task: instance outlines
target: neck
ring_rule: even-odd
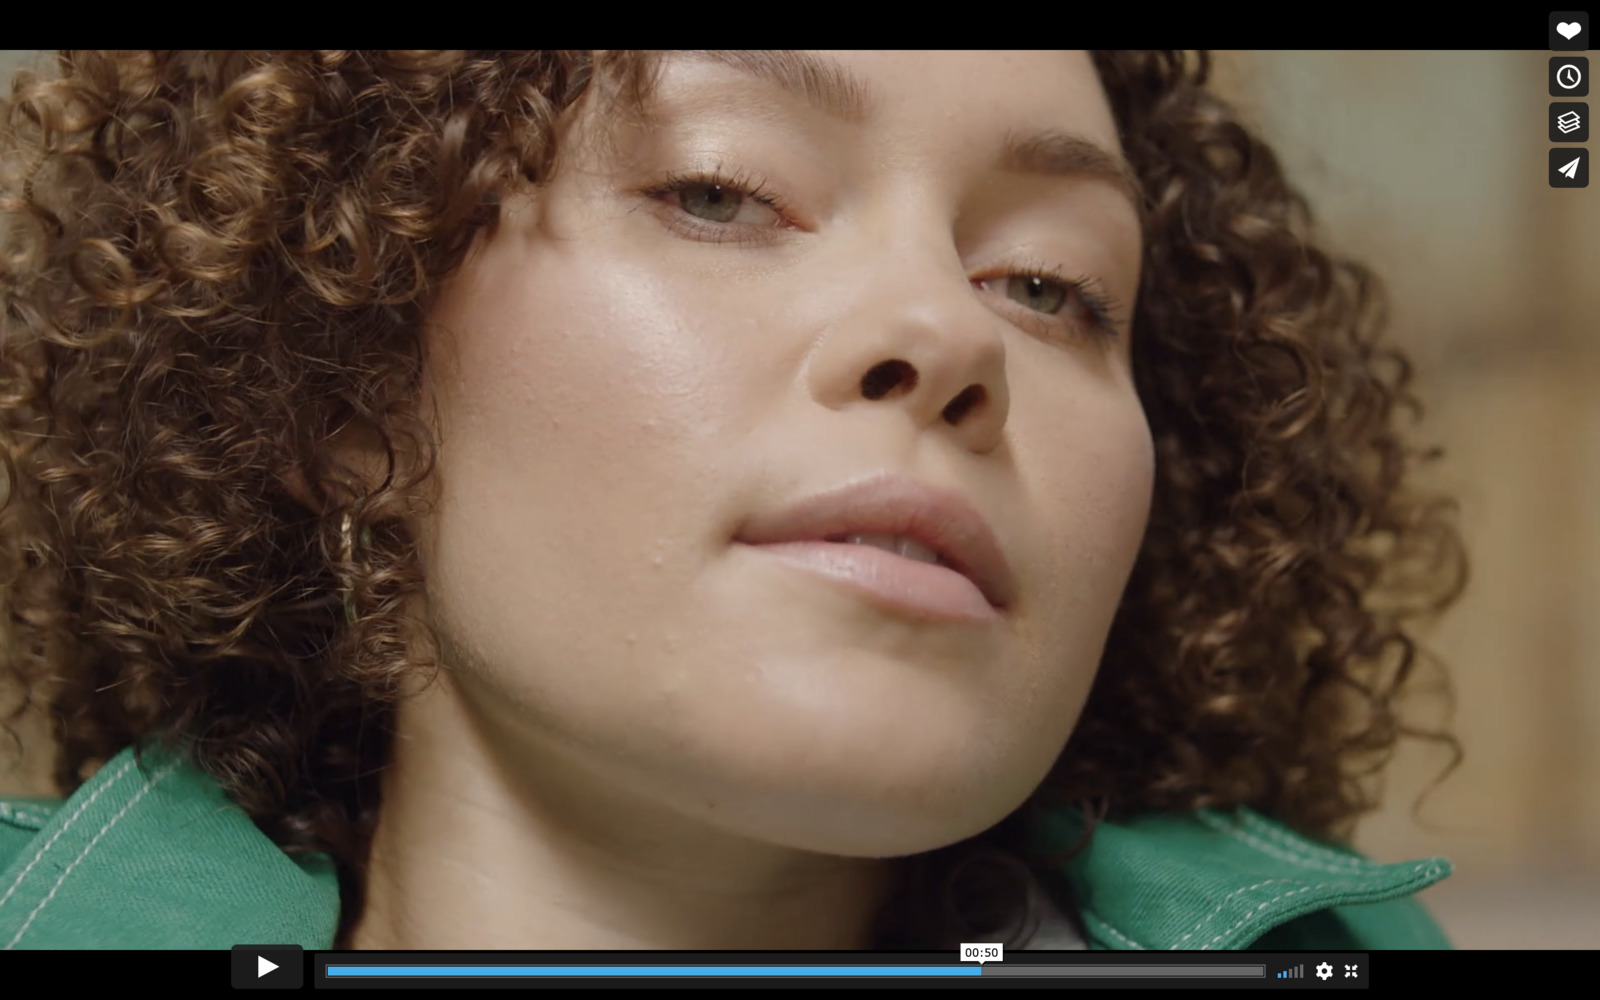
[[[873,922],[893,875],[889,862],[817,855],[739,837],[622,791],[555,749],[497,743],[443,676],[441,682],[402,709],[393,767],[385,774],[383,805],[367,865],[366,905],[350,936],[350,947],[377,950],[848,950],[869,947]]]

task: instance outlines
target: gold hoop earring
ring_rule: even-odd
[[[351,513],[344,513],[341,528],[341,558],[344,565],[348,566],[353,559],[354,549],[352,534],[353,519]],[[341,587],[347,623],[353,624],[356,619],[353,588],[347,583]]]
[[[356,553],[355,541],[353,537],[353,515],[347,512],[343,516],[341,524],[341,556],[343,564],[347,566],[351,564]],[[341,588],[347,623],[353,624],[356,620],[353,586],[346,584]],[[371,530],[368,528],[361,531],[360,542],[362,549],[370,550],[372,542]]]

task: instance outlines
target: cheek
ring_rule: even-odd
[[[440,502],[434,520],[442,597],[466,582],[492,593],[518,574],[541,587],[541,600],[557,600],[565,588],[542,587],[566,570],[571,554],[580,550],[601,561],[618,548],[637,549],[638,518],[630,516],[630,500],[641,487],[660,489],[661,424],[676,418],[675,401],[693,393],[697,374],[693,358],[674,357],[659,330],[639,330],[640,316],[652,312],[634,298],[582,281],[583,269],[556,249],[530,254],[503,233],[461,276],[436,309],[430,329],[430,393],[438,412]]]
[[[761,343],[723,321],[723,314],[752,315],[743,303],[709,310],[703,286],[672,279],[661,265],[589,240],[548,240],[504,229],[439,301],[430,328],[430,390],[440,418],[439,500],[426,537],[430,602],[436,621],[473,638],[480,663],[518,666],[523,673],[500,684],[573,713],[602,712],[629,690],[629,665],[697,639],[689,609],[726,518],[720,511],[736,494],[739,470],[732,459],[752,424],[751,408],[772,393],[758,379],[779,366],[753,355]],[[585,685],[562,684],[555,664],[588,664]],[[646,683],[668,691],[672,677],[657,670]]]
[[[1154,479],[1154,449],[1148,425],[1133,389],[1112,385],[1053,390],[1058,404],[1020,417],[1039,426],[1017,427],[1019,469],[1036,469],[1029,482],[1028,506],[1042,529],[1038,612],[1043,644],[1061,643],[1073,650],[1074,658],[1098,657],[1136,560],[1148,522]]]
[[[576,504],[626,500],[647,489],[665,487],[686,453],[704,458],[715,454],[707,445],[726,421],[726,365],[737,361],[714,349],[715,337],[700,329],[649,272],[624,259],[589,259],[559,244],[528,246],[509,240],[511,246],[493,246],[439,310],[437,327],[449,359],[441,367],[440,402],[448,453],[441,461],[464,490],[469,482],[510,482],[560,510],[564,496]],[[603,502],[589,512],[595,519],[622,512]]]
[[[1154,482],[1154,444],[1145,416],[1130,392],[1129,402],[1108,413],[1084,450],[1082,496],[1087,520],[1100,526],[1098,551],[1107,562],[1106,572],[1119,578],[1116,590],[1119,596],[1142,542],[1148,522]]]

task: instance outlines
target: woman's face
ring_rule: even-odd
[[[438,300],[430,325],[427,397],[440,421],[439,502],[423,531],[428,613],[443,638],[451,681],[480,731],[513,757],[543,758],[725,831],[802,849],[851,856],[894,856],[936,848],[985,830],[1025,801],[1057,758],[1082,708],[1147,521],[1154,455],[1130,370],[1128,311],[1140,279],[1138,214],[1120,178],[1117,130],[1089,59],[1081,53],[845,53],[811,56],[671,55],[642,120],[580,105],[563,127],[559,168],[541,189],[507,200],[501,221]]]

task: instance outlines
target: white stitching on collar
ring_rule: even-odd
[[[1207,923],[1220,914],[1234,897],[1275,883],[1293,883],[1293,879],[1275,878],[1266,880],[1244,888],[1238,889],[1228,894],[1217,906],[1214,910],[1195,925],[1191,930],[1175,940],[1169,947],[1175,949],[1201,929]]]
[[[134,761],[130,758],[109,779],[86,798],[60,828],[48,840],[21,871],[12,884],[0,898],[0,909],[4,906],[29,873],[38,863],[54,843],[63,835],[67,833],[88,808],[103,794],[122,780],[134,765]]]
[[[1241,815],[1245,824],[1263,836],[1293,850],[1297,850],[1309,857],[1321,858],[1335,865],[1346,865],[1353,864],[1358,866],[1379,867],[1376,863],[1342,854],[1326,847],[1296,837],[1269,823],[1261,817],[1249,811],[1242,811]]]
[[[1273,845],[1217,817],[1201,812],[1198,818],[1208,827],[1265,854],[1298,866],[1328,873],[1351,876],[1367,876],[1379,870],[1384,866],[1352,858],[1338,857],[1336,863],[1310,856],[1303,851]]]
[[[144,786],[116,813],[107,821],[73,861],[65,867],[50,890],[29,914],[10,941],[4,946],[4,950],[10,950],[20,941],[42,910],[54,899],[65,880],[80,863],[85,860],[106,834],[147,794],[158,784],[176,770],[177,764],[170,764],[151,776]]]
[[[1144,946],[1123,934],[1093,911],[1084,907],[1081,912],[1087,921],[1092,921],[1096,929],[1117,939],[1133,950],[1146,950]]]
[[[1258,905],[1232,926],[1217,935],[1198,950],[1210,950],[1219,942],[1256,917],[1259,912],[1277,903],[1296,895],[1318,889],[1347,886],[1349,883],[1329,882],[1305,886],[1281,894]],[[1414,866],[1413,874],[1420,873],[1429,868],[1429,863],[1423,862]],[[1429,874],[1433,874],[1430,868]]]

